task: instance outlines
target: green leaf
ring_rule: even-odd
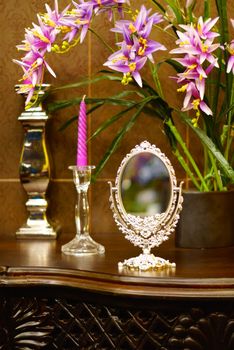
[[[219,29],[220,35],[220,42],[225,43],[229,43],[228,21],[227,6],[227,1],[225,0],[216,0],[216,4],[219,17],[220,31]],[[228,106],[232,98],[231,97],[232,79],[232,74],[227,74],[226,72],[226,101]],[[228,54],[227,50],[224,50],[223,53],[225,62],[228,62]]]
[[[121,91],[120,93],[116,94],[111,97],[112,99],[115,98],[127,97],[132,94],[134,94],[138,95],[138,97],[142,98],[145,96],[143,95],[137,91],[133,90],[128,90],[126,91]],[[103,99],[103,100],[95,104],[90,108],[88,109],[87,114],[87,115],[90,114],[105,104],[105,99]],[[77,120],[77,116],[73,116],[73,117],[67,120],[59,129],[59,131],[61,131],[65,129],[72,123]],[[57,109],[56,105],[56,101],[55,103],[49,104],[48,105],[48,110],[53,111]],[[132,104],[126,111],[135,107],[135,104]],[[93,99],[91,98],[90,98],[89,101]],[[67,105],[66,103],[66,107],[68,107]],[[63,103],[62,106],[64,106]],[[137,106],[137,101],[136,104]]]
[[[165,13],[166,12],[164,8],[159,2],[155,0],[151,0],[159,9],[162,13]]]
[[[77,120],[77,115],[74,116],[70,118],[57,130],[62,131],[65,129],[71,124]]]
[[[75,83],[69,84],[64,85],[59,87],[53,88],[49,91],[53,92],[59,90],[68,89],[72,89],[82,87],[91,84],[97,83],[104,80],[119,81],[121,82],[122,78],[122,76],[120,76],[109,74],[104,74],[106,75],[102,75],[92,78],[85,79]],[[110,73],[109,71],[105,71],[106,73]]]
[[[184,23],[183,14],[182,16],[181,8],[178,3],[178,1],[172,0],[167,0],[166,2],[172,10],[174,13],[176,17],[177,21],[177,23],[182,24]]]
[[[121,141],[125,135],[132,127],[141,113],[146,103],[148,103],[148,99],[146,102],[141,104],[140,106],[130,119],[119,131],[116,136],[113,140],[110,146],[102,159],[99,163],[94,174],[93,179],[95,181],[98,175],[101,171],[113,153],[114,153],[118,146]]]
[[[50,103],[48,103],[47,108],[48,112],[53,112],[62,109],[68,108],[68,107],[77,105],[81,103],[82,98],[73,98],[73,99],[58,101]]]
[[[66,122],[57,130],[62,131],[68,127],[69,125],[75,121],[77,121],[77,115],[74,116],[66,121]],[[87,111],[87,115],[91,114],[94,111],[103,105],[105,103],[98,103],[95,105]]]
[[[151,62],[149,62],[149,64],[151,72],[154,82],[154,84],[157,90],[158,94],[161,98],[163,98],[163,94],[161,85],[158,73],[158,70],[160,66],[160,62],[159,64],[154,64]]]
[[[204,18],[205,20],[209,18],[210,18],[210,0],[204,0]]]
[[[126,113],[127,113],[134,108],[136,108],[142,105],[143,103],[143,112],[145,112],[145,107],[151,100],[157,98],[153,96],[150,96],[136,103],[124,110],[123,110],[109,118],[101,124],[101,126],[94,132],[90,138],[91,139],[95,137],[103,131],[108,127],[118,120],[122,117],[126,115]]]
[[[109,104],[119,106],[117,105],[126,106],[130,106],[136,103],[134,102],[136,101],[132,100],[118,99],[114,97],[110,97],[112,98],[86,98],[85,100],[86,104],[94,104],[98,103]],[[67,100],[59,101],[48,104],[48,111],[51,112],[61,109],[67,108],[81,103],[81,98],[75,98]]]
[[[91,135],[90,140],[98,135],[108,127],[118,120],[122,117],[126,115],[126,113],[133,109],[134,108],[138,105],[139,105],[137,102],[136,104],[131,106],[124,110],[116,114],[109,118],[101,124],[101,126]]]
[[[227,0],[216,0],[216,5],[219,17],[220,28],[221,42],[223,42],[224,43],[229,42],[228,33],[228,25],[227,6]]]
[[[223,172],[229,179],[231,183],[234,183],[234,171],[230,164],[228,162],[220,151],[212,141],[206,134],[202,129],[193,126],[191,120],[182,113],[181,112],[181,116],[184,121],[194,132],[199,138],[203,144],[211,153],[216,160],[218,165]]]
[[[184,23],[184,21],[182,11],[178,11],[178,9],[181,9],[181,5],[177,2],[179,1],[167,1],[166,3],[169,5],[175,14],[175,15],[177,19],[177,23],[180,24]],[[162,14],[166,14],[167,11],[166,11],[165,7],[162,6],[161,3],[155,0],[151,0],[158,8]],[[176,26],[172,24],[172,29],[176,35],[176,30],[177,30]],[[170,2],[170,5],[169,4]]]

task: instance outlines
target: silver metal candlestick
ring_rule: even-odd
[[[62,253],[70,255],[81,255],[102,254],[105,252],[105,248],[100,244],[94,241],[91,237],[89,233],[89,212],[88,193],[88,189],[90,184],[91,176],[91,172],[96,166],[70,166],[69,169],[73,171],[73,178],[77,192],[78,196],[77,201],[75,208],[75,214],[76,234],[75,238],[66,244],[62,246]]]
[[[45,93],[49,89],[50,85],[44,84],[38,93],[38,99],[34,105],[23,112],[18,119],[22,124],[24,129],[24,141],[20,160],[19,173],[21,182],[27,194],[28,198],[26,205],[29,215],[26,222],[16,233],[16,238],[31,239],[56,239],[59,228],[58,224],[48,220],[46,212],[48,204],[46,197],[46,193],[50,179],[50,171],[49,156],[47,150],[45,136],[45,129],[47,121],[49,117],[43,109],[41,101]],[[19,86],[18,84],[15,89],[18,90]]]

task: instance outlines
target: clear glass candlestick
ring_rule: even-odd
[[[77,203],[75,207],[75,214],[76,234],[75,238],[66,244],[62,246],[62,252],[69,255],[81,255],[102,254],[105,252],[105,248],[100,244],[94,241],[91,237],[89,233],[89,212],[88,193],[88,189],[90,184],[91,176],[91,172],[96,166],[70,166],[69,169],[73,171],[73,178],[78,195]]]

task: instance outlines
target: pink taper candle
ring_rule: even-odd
[[[87,159],[87,122],[86,109],[86,105],[84,100],[85,98],[85,94],[80,104],[80,108],[78,122],[78,131],[77,150],[77,161],[76,165],[79,166],[85,166],[88,164]]]

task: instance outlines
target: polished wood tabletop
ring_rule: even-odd
[[[94,237],[95,240],[104,245],[106,250],[105,254],[101,255],[81,256],[82,257],[64,255],[61,251],[61,245],[68,242],[73,236],[62,234],[56,241],[1,239],[0,246],[0,287],[13,286],[53,285],[71,287],[75,287],[86,290],[112,294],[119,294],[129,296],[159,297],[184,298],[191,298],[195,297],[202,298],[234,298],[234,247],[210,249],[188,249],[176,248],[173,237],[159,247],[152,250],[154,254],[176,263],[177,268],[151,271],[137,271],[126,269],[119,270],[118,262],[140,254],[142,250],[133,246],[120,234],[107,233]]]

